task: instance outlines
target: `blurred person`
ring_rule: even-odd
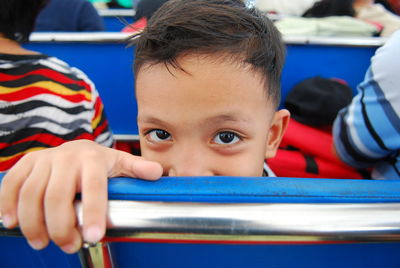
[[[333,131],[335,148],[339,157],[348,164],[356,168],[372,168],[372,178],[377,179],[400,179],[400,63],[400,31],[396,31],[383,47],[379,48],[371,60],[371,64],[366,73],[364,81],[358,85],[358,94],[354,96],[351,104],[344,109],[340,111],[335,121]]]
[[[283,15],[300,16],[318,0],[295,0],[297,1],[289,0],[258,0],[255,2],[255,6],[264,12],[275,13]]]
[[[66,141],[80,139],[87,139],[95,141],[106,146],[111,146],[113,142],[100,97],[92,81],[81,71],[56,58],[23,48],[21,43],[27,41],[33,29],[36,16],[45,5],[48,0],[9,0],[0,2],[0,172],[8,170],[26,153],[60,145]]]
[[[313,6],[304,12],[303,17],[307,17],[320,18],[332,16],[345,16],[354,17],[356,13],[353,7],[354,0],[320,0],[322,1],[315,2]]]
[[[400,29],[400,16],[393,13],[388,10],[381,4],[376,3],[372,0],[354,0],[354,8],[356,12],[356,17],[363,20],[372,22],[380,24],[383,28],[382,33],[381,31],[381,36],[385,37],[389,37],[396,31]]]
[[[278,29],[285,35],[332,36],[365,37],[369,37],[377,35],[381,31],[381,27],[379,27],[375,24],[360,20],[354,17],[356,13],[353,7],[353,0],[323,0],[314,3],[312,7],[305,11],[302,17],[285,17],[276,22]]]
[[[349,16],[330,16],[328,17],[307,18],[301,17],[287,17],[275,22],[277,27],[283,35],[313,36],[327,36],[334,37],[338,36],[343,37],[370,37],[378,35],[381,31],[381,27]]]
[[[39,14],[36,21],[35,31],[60,31],[71,32],[94,31],[105,31],[103,20],[94,7],[88,0],[50,0],[48,4]]]
[[[397,15],[400,15],[400,1],[398,0],[375,0],[375,3],[380,4],[381,4],[388,10]]]
[[[335,16],[345,16],[352,17],[377,25],[380,29],[380,36],[388,37],[395,31],[400,28],[400,17],[395,15],[386,9],[380,4],[375,4],[374,0],[322,0],[317,2],[308,10],[303,15],[303,17],[312,18],[321,18]]]
[[[137,5],[136,11],[135,13],[134,20],[135,22],[125,27],[122,31],[123,32],[133,32],[141,30],[145,27],[146,27],[148,21],[152,16],[164,3],[168,1],[169,0],[140,0]]]

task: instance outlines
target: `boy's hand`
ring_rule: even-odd
[[[43,249],[52,240],[64,251],[68,253],[76,252],[82,244],[82,236],[77,225],[77,219],[73,204],[76,193],[82,192],[83,216],[83,239],[88,242],[97,242],[104,236],[106,225],[107,201],[107,178],[119,176],[135,177],[150,180],[157,180],[162,174],[162,168],[160,164],[148,161],[130,154],[102,146],[90,141],[81,140],[66,143],[58,147],[35,152],[25,155],[7,174],[3,180],[0,193],[0,205],[3,224],[8,228],[14,228],[18,223],[29,244],[36,249]]]

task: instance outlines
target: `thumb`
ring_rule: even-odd
[[[138,178],[146,180],[155,180],[159,179],[162,175],[163,171],[162,166],[158,162],[150,161],[138,156],[135,156],[125,152],[116,150],[117,158],[116,156],[116,161],[114,164],[115,169],[111,173],[110,177],[124,176],[129,177]]]

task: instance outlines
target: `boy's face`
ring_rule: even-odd
[[[137,75],[136,92],[138,107],[138,122],[142,156],[147,159],[159,162],[163,167],[165,176],[210,176],[214,175],[233,176],[262,176],[264,159],[274,156],[287,123],[289,115],[285,109],[275,113],[273,105],[266,96],[265,87],[260,75],[251,70],[250,66],[237,64],[230,61],[224,61],[215,56],[186,56],[179,59],[179,64],[185,71],[163,64],[142,67]]]

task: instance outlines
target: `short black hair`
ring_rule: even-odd
[[[21,43],[28,41],[30,35],[34,28],[35,24],[36,18],[39,13],[45,6],[50,0],[0,0],[0,33],[2,34],[7,38]]]
[[[285,48],[280,33],[266,15],[255,8],[249,8],[240,0],[169,0],[152,17],[147,26],[142,32],[133,36],[131,40],[136,47],[134,70],[136,75],[143,65],[162,63],[169,64],[178,69],[182,69],[177,62],[178,57],[189,53],[204,54],[216,54],[227,55],[236,61],[250,64],[264,79],[268,98],[271,98],[277,108],[280,101],[280,79],[285,56]]]

